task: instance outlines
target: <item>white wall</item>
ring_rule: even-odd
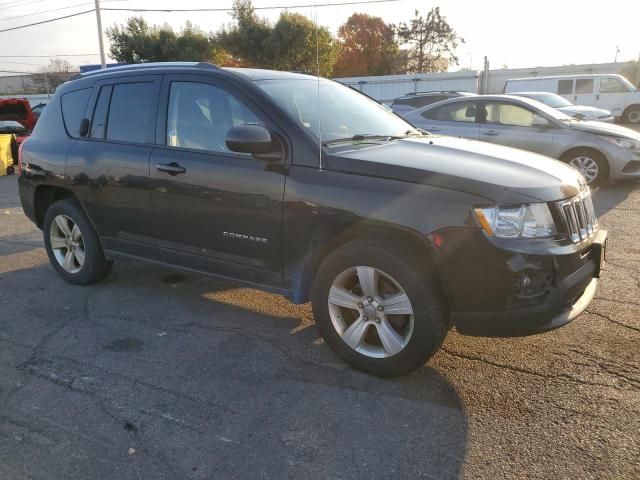
[[[462,72],[454,72],[419,74],[337,78],[335,80],[353,87],[383,103],[390,103],[393,99],[411,92],[422,91],[454,90],[459,91],[479,92],[481,72],[473,71],[466,71]],[[489,70],[488,93],[503,93],[506,81],[511,78],[519,78],[535,76],[598,73],[620,73],[630,62],[615,63],[593,64],[511,69]]]
[[[361,77],[336,78],[334,80],[357,89],[381,102],[389,103],[395,98],[411,92],[424,91],[451,90],[478,92],[478,71],[469,71],[471,72],[413,74],[409,75],[396,75]]]

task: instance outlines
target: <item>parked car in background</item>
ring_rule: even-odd
[[[512,79],[507,80],[504,92],[514,94],[521,92],[539,91],[555,93],[562,96],[575,104],[590,106],[610,111],[615,117],[623,122],[640,125],[640,92],[631,82],[621,75],[609,74],[592,74],[590,75],[572,75],[535,77]]]
[[[404,117],[416,127],[434,133],[482,140],[486,142],[528,150],[558,159],[571,165],[582,173],[590,185],[605,179],[640,178],[640,133],[624,127],[598,122],[587,122],[575,119],[538,101],[513,95],[480,95],[473,97],[447,100],[408,113]]]
[[[611,112],[593,107],[581,105],[575,105],[562,96],[553,93],[545,92],[518,92],[513,94],[515,95],[532,99],[541,102],[548,106],[556,109],[570,116],[581,120],[594,121],[598,121],[608,123],[613,123],[615,119]]]
[[[37,121],[37,118],[34,114],[27,99],[21,98],[11,98],[9,99],[0,99],[0,121],[14,121],[20,123],[28,131],[32,131]]]
[[[39,117],[46,106],[48,104],[40,102],[36,105],[31,107],[31,109],[36,118],[40,118]]]
[[[421,92],[409,93],[395,99],[390,106],[393,111],[400,115],[407,113],[417,108],[420,108],[430,104],[451,98],[454,98],[462,96],[469,96],[476,95],[470,92],[454,91],[430,91],[426,92]]]
[[[583,312],[594,297],[604,256],[606,232],[599,228],[586,182],[575,170],[551,159],[526,152],[456,138],[427,136],[372,100],[336,82],[294,73],[247,69],[223,69],[207,63],[161,63],[117,67],[86,74],[59,87],[21,152],[19,189],[25,214],[42,229],[49,261],[62,278],[72,284],[93,284],[108,275],[114,258],[135,258],[246,282],[255,287],[278,292],[297,303],[311,302],[316,324],[327,345],[354,367],[382,376],[400,375],[418,368],[439,349],[452,325],[462,334],[513,335],[546,331],[566,324]]]

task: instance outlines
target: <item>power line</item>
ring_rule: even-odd
[[[299,8],[306,8],[353,5],[400,2],[405,0],[355,0],[346,2],[326,3],[294,5],[289,5],[254,7],[254,10],[294,9]],[[193,8],[175,9],[171,8],[163,9],[159,8],[111,7],[104,7],[100,10],[107,11],[119,11],[142,12],[162,12],[166,13],[179,12],[226,12],[233,11],[233,8]]]
[[[91,3],[86,3],[73,5],[47,10],[37,12],[33,12],[28,14],[23,14],[10,17],[1,18],[0,21],[6,21],[15,19],[19,18],[30,17],[36,15],[70,9],[78,7],[92,5]]]
[[[25,62],[20,62],[6,61],[2,60],[4,61],[0,61],[0,64],[8,64],[23,65],[36,66],[40,67],[43,66],[47,66],[42,64],[29,63]]]
[[[95,12],[93,8],[92,10],[88,10],[50,19],[19,26],[4,29],[0,30],[0,33],[16,30],[33,26],[49,23],[65,19],[82,15]]]
[[[335,3],[312,4],[298,5],[286,5],[266,7],[255,7],[255,10],[261,10],[284,9],[322,7],[335,6],[354,5],[383,3],[400,2],[406,0],[356,0],[347,2]],[[167,13],[176,12],[214,12],[233,11],[233,8],[221,8],[181,9],[154,9],[120,8],[108,7],[100,9],[107,11],[155,12],[163,12]],[[67,15],[50,19],[23,25],[2,29],[0,33],[21,29],[29,27],[53,22],[86,14],[95,12],[95,9],[88,10]]]
[[[17,2],[16,0],[9,0],[11,1],[3,2],[0,6],[0,7],[5,8],[17,8],[36,3],[41,3],[47,0],[33,0],[21,2]]]
[[[0,58],[43,58],[64,57],[75,57],[94,56],[98,56],[98,53],[83,53],[81,54],[61,54],[39,55],[0,55]]]

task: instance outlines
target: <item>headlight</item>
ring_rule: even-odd
[[[621,148],[633,150],[640,150],[640,142],[632,139],[625,138],[619,137],[603,136],[597,135],[602,139],[608,142]]]
[[[484,231],[491,236],[498,238],[541,238],[553,236],[557,233],[554,221],[548,206],[544,203],[537,203],[528,205],[512,206],[479,207],[474,209],[475,214]]]

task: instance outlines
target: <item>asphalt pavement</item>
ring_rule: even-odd
[[[511,339],[472,338],[450,333],[443,348],[427,366],[404,378],[384,380],[362,374],[346,366],[318,339],[309,305],[295,306],[278,296],[228,282],[138,263],[117,262],[111,275],[102,284],[81,288],[64,283],[49,265],[39,230],[21,213],[15,177],[0,177],[0,480],[37,479],[385,479],[640,479],[640,182],[609,184],[595,193],[596,210],[610,235],[607,268],[590,309],[568,326],[543,335]]]

